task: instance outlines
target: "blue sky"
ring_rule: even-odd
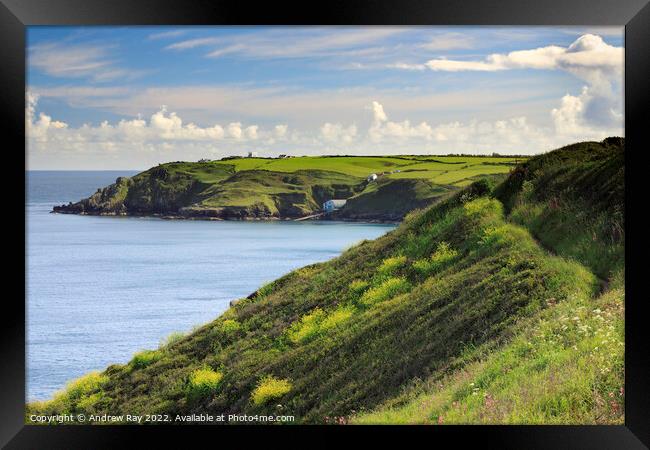
[[[143,169],[163,161],[222,157],[254,150],[264,155],[290,154],[491,153],[536,153],[580,139],[599,139],[611,134],[622,135],[623,28],[509,27],[32,27],[28,28],[26,118],[28,129],[28,166],[32,169]]]

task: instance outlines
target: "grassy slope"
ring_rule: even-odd
[[[452,187],[468,183],[470,177],[480,174],[505,173],[510,170],[512,158],[453,158],[399,157],[301,157],[284,159],[244,158],[200,163],[178,162],[163,164],[129,178],[120,178],[116,183],[98,191],[91,197],[58,210],[64,212],[83,212],[93,214],[164,214],[234,218],[257,217],[299,217],[318,211],[324,201],[333,198],[350,198],[372,184],[366,185],[365,178],[372,172],[390,172],[404,166],[405,172],[389,174],[381,178],[399,184],[407,205],[418,208],[439,195],[438,181],[430,181],[439,178]],[[388,207],[384,206],[381,213],[376,213],[374,218],[381,218],[393,202],[387,201]],[[394,218],[401,219],[408,209],[402,208],[402,213]],[[360,215],[368,215],[361,205]],[[408,182],[403,178],[419,180]]]
[[[362,192],[349,198],[344,209],[336,213],[336,217],[345,219],[370,220],[380,218],[391,220],[399,220],[412,210],[423,207],[453,190],[451,186],[438,185],[428,180],[422,179],[393,179],[389,177],[382,177],[375,182],[369,184]]]
[[[475,349],[458,359],[458,369],[436,374],[421,383],[412,385],[374,411],[353,418],[356,423],[623,423],[624,385],[623,369],[624,365],[624,147],[619,139],[607,139],[603,143],[589,142],[577,144],[527,161],[496,189],[495,195],[505,203],[512,221],[527,226],[547,249],[581,262],[604,280],[603,291],[595,297],[575,296],[564,302],[553,299],[551,307],[522,323],[514,339],[496,353],[488,347]]]
[[[531,202],[530,189],[503,183],[492,196],[488,182],[477,182],[437,205],[410,215],[399,228],[376,240],[363,242],[332,261],[299,269],[260,289],[254,298],[239,301],[222,316],[194,332],[156,350],[137,355],[129,364],[110,366],[106,371],[79,380],[49,402],[32,404],[28,410],[44,412],[177,413],[201,412],[278,413],[295,414],[299,422],[321,423],[342,415],[360,423],[391,422],[567,422],[622,423],[622,324],[623,290],[620,276],[612,281],[605,293],[595,298],[603,285],[590,270],[603,264],[589,252],[582,264],[547,252],[526,227],[508,220],[515,211]],[[575,147],[529,160],[530,166],[563,154],[573,161],[574,176],[593,170],[591,163],[581,162]],[[602,205],[600,196],[587,198],[573,190],[574,199]],[[617,157],[615,147],[597,157],[603,162]],[[622,202],[616,193],[609,201]],[[535,184],[542,174],[529,178]],[[610,178],[592,180],[606,184]],[[621,266],[614,263],[606,272]]]

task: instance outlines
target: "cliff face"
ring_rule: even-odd
[[[303,217],[320,211],[324,201],[331,199],[349,199],[344,209],[323,218],[334,220],[399,221],[411,210],[426,206],[456,188],[449,186],[441,186],[424,179],[394,179],[382,178],[375,182],[369,183],[363,179],[336,172],[317,170],[306,170],[287,173],[258,170],[231,172],[222,169],[210,174],[210,178],[201,175],[200,170],[206,170],[199,164],[182,163],[183,170],[179,170],[180,163],[172,163],[154,168],[130,178],[122,177],[117,179],[115,183],[100,189],[89,197],[78,202],[54,207],[53,212],[60,213],[98,215],[156,215],[179,218],[221,219],[230,220],[261,219],[289,219]]]
[[[348,200],[344,208],[332,214],[332,219],[371,221],[375,220],[394,221],[401,221],[407,213],[415,209],[422,208],[430,204],[455,190],[453,187],[437,185],[425,179],[394,179],[382,178]]]
[[[480,177],[504,177],[523,158],[462,156],[436,157],[417,155],[398,155],[394,156],[309,156],[290,158],[232,158],[218,161],[176,162],[162,164],[129,178],[118,179],[115,183],[99,190],[88,198],[54,208],[59,213],[109,215],[153,215],[177,218],[234,219],[290,219],[308,216],[320,211],[324,202],[331,199],[347,199],[349,204],[335,214],[323,216],[322,219],[397,221],[413,209],[426,207],[448,192],[460,189]]]
[[[60,213],[99,215],[158,215],[182,218],[241,219],[266,219],[297,218],[319,211],[323,202],[330,198],[348,198],[363,189],[364,183],[362,179],[335,172],[312,170],[287,173],[257,170],[234,172],[226,166],[211,166],[207,163],[171,163],[154,168],[130,178],[118,178],[114,184],[100,189],[89,197],[78,202],[54,207],[53,212]]]

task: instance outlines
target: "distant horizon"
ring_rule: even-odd
[[[556,149],[552,149],[546,152],[542,152],[531,154],[500,154],[494,155],[493,153],[477,154],[456,153],[440,154],[409,154],[405,153],[397,154],[368,155],[361,154],[357,155],[343,154],[302,155],[291,156],[290,158],[321,158],[342,157],[365,158],[398,157],[454,157],[483,158],[487,157],[508,158],[529,158],[547,153]],[[120,168],[103,169],[99,168],[93,169],[78,169],[70,168],[48,169],[32,169],[26,168],[25,172],[118,172],[129,171],[138,172],[145,171],[158,165],[177,163],[197,163],[202,161],[180,160],[169,161],[161,162],[145,168],[132,168],[128,169]],[[207,162],[228,160],[228,158],[253,159],[281,159],[276,156],[259,156],[251,157],[235,155],[229,155],[216,159],[211,159]]]
[[[335,154],[379,156],[402,154],[442,156],[448,153],[522,155],[537,154],[575,142],[624,135],[623,83],[624,69],[623,27],[457,26],[396,27],[376,26],[274,27],[256,26],[232,27],[207,26],[155,27],[59,27],[40,26],[27,28],[26,128],[28,165],[38,170],[117,170],[121,166],[151,167],[161,161],[215,159],[252,150],[266,155],[314,156]]]
[[[366,155],[327,154],[319,155],[301,155],[291,156],[291,158],[319,158],[342,157],[367,158],[396,157],[411,157],[415,156],[424,157],[474,157],[483,158],[488,157],[511,158],[530,158],[547,152],[526,155],[522,154],[503,155],[501,154],[496,155],[492,154],[464,154],[460,153],[438,154],[398,154]],[[128,169],[71,169],[67,168],[59,169],[26,169],[26,172],[120,172],[129,171],[138,172],[145,171],[158,165],[166,164],[200,162],[200,161],[179,160],[177,161],[168,161],[159,163],[146,168]],[[227,158],[233,158],[249,159],[247,156],[230,155],[218,159],[214,159],[205,162],[228,160]],[[276,156],[257,156],[255,157],[250,157],[250,159],[281,159]]]

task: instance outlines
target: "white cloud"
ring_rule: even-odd
[[[243,129],[241,122],[235,122],[228,124],[227,131],[218,124],[206,127],[200,127],[193,123],[184,124],[182,119],[174,112],[168,112],[167,107],[163,106],[151,116],[148,122],[140,117],[131,120],[123,119],[114,124],[104,121],[96,126],[86,124],[74,129],[69,127],[67,123],[55,120],[42,112],[36,117],[37,95],[28,92],[26,96],[26,122],[28,138],[43,144],[38,147],[42,150],[70,149],[79,143],[93,143],[102,144],[119,142],[127,146],[131,144],[137,146],[142,143],[157,145],[168,144],[173,141],[194,142],[213,142],[231,139],[245,141],[252,141],[259,138],[259,126],[251,125]]]
[[[441,59],[430,60],[425,65],[430,69],[436,71],[496,71],[518,69],[562,70],[570,73],[588,83],[580,96],[566,95],[562,100],[561,106],[552,112],[553,118],[557,126],[562,120],[568,121],[558,126],[563,129],[579,130],[592,125],[611,127],[622,122],[622,76],[624,68],[624,49],[607,44],[601,37],[593,34],[584,34],[567,47],[549,46],[528,50],[513,51],[507,54],[491,54],[483,61],[465,61]]]
[[[276,138],[282,138],[286,136],[288,129],[288,125],[284,124],[279,124],[274,127],[274,133]]]
[[[169,45],[165,47],[165,49],[172,50],[183,50],[192,49],[198,47],[212,45],[219,43],[220,39],[212,37],[208,37],[206,38],[198,38],[186,40],[174,43]]]
[[[235,53],[247,58],[298,58],[347,54],[372,53],[382,49],[368,48],[359,49],[359,47],[381,41],[395,34],[406,32],[407,28],[381,27],[313,27],[288,30],[276,29],[254,33],[240,34],[233,36],[195,38],[177,42],[167,46],[167,50],[185,50],[200,47],[213,47],[205,56],[213,58]]]
[[[430,139],[432,135],[432,129],[430,125],[425,122],[421,122],[418,126],[412,126],[409,120],[405,120],[402,122],[393,122],[388,120],[388,117],[384,110],[383,105],[376,101],[373,101],[371,107],[373,114],[373,120],[368,132],[368,134],[372,142],[379,142],[385,137],[401,139],[410,138],[419,138]]]
[[[241,123],[239,122],[233,122],[235,123],[230,123],[227,128],[227,132],[229,136],[235,139],[241,139],[243,134],[242,132]]]
[[[348,144],[352,142],[357,135],[357,128],[355,124],[346,127],[339,123],[332,124],[328,122],[322,125],[319,132],[326,142],[331,143],[340,142],[338,143]]]
[[[327,122],[314,130],[292,130],[284,123],[266,129],[255,124],[245,125],[240,122],[231,122],[226,125],[199,126],[193,123],[187,123],[176,113],[163,106],[146,120],[140,117],[112,122],[104,121],[98,125],[85,124],[75,128],[44,113],[37,111],[37,95],[28,91],[26,97],[26,118],[29,161],[51,161],[48,167],[68,161],[78,167],[85,160],[84,167],[125,168],[119,161],[133,161],[129,166],[145,168],[160,162],[175,160],[195,160],[206,157],[216,157],[253,151],[268,155],[284,153],[295,154],[400,154],[488,153],[492,152],[526,154],[544,151],[580,140],[599,140],[611,135],[622,135],[622,127],[593,126],[586,118],[594,98],[588,87],[578,96],[566,95],[550,113],[551,124],[547,127],[530,123],[526,116],[516,116],[490,121],[483,120],[453,121],[434,123],[423,121],[415,125],[408,118],[393,122],[380,101],[373,101],[367,108],[371,115],[369,124],[361,133],[356,123],[348,124]]]
[[[171,30],[169,31],[162,32],[156,33],[152,33],[146,38],[150,40],[154,40],[167,39],[181,36],[185,34],[186,34],[187,30]]]
[[[177,116],[175,112],[169,113],[167,116],[167,108],[164,104],[160,110],[151,116],[151,126],[164,132],[170,132],[174,130],[182,129],[182,122],[181,118]]]
[[[398,63],[394,63],[396,64],[390,64],[385,67],[390,68],[405,70],[417,71],[421,71],[426,70],[427,66],[423,64]]]
[[[555,108],[550,112],[556,129],[561,134],[578,138],[583,135],[591,133],[594,128],[599,126],[604,129],[623,128],[623,115],[621,110],[617,109],[610,98],[594,95],[592,89],[585,86],[579,96],[567,94],[562,98],[559,107]]]
[[[420,46],[424,49],[435,51],[459,49],[464,49],[473,48],[476,44],[475,38],[467,34],[455,32],[450,32],[446,33],[442,33],[435,36],[425,43]]]
[[[479,84],[451,90],[435,90],[388,88],[381,89],[368,86],[349,88],[328,88],[308,90],[286,86],[210,85],[163,87],[148,87],[143,89],[118,87],[88,88],[81,86],[61,86],[57,87],[31,86],[30,89],[46,98],[65,103],[75,108],[86,108],[123,116],[134,116],[140,112],[150,116],[161,104],[170,105],[186,120],[207,125],[215,120],[226,124],[234,118],[242,120],[250,116],[253,110],[257,121],[263,121],[268,124],[287,123],[293,128],[304,128],[320,127],[324,121],[348,123],[359,121],[365,106],[380,98],[386,105],[390,105],[393,114],[408,115],[412,122],[449,120],[450,115],[460,120],[459,112],[466,116],[481,118],[539,114],[540,107],[548,111],[555,106],[548,93],[553,92],[558,99],[567,92],[550,85],[531,86],[528,80],[516,82],[491,82],[488,89]],[[113,96],[110,89],[116,89]]]
[[[387,121],[387,116],[383,108],[383,105],[376,101],[373,101],[371,107],[371,108],[373,112],[373,121],[375,124],[379,124],[383,122]]]
[[[602,76],[619,75],[623,69],[624,48],[607,45],[599,35],[585,34],[579,38],[566,48],[554,45],[528,50],[519,50],[504,54],[492,54],[482,61],[474,61],[452,60],[442,58],[429,60],[425,63],[428,68],[435,71],[492,71],[516,69],[558,69],[565,70],[589,82],[594,82]]]
[[[251,140],[254,140],[258,138],[258,128],[260,128],[256,125],[253,125],[248,127],[244,130],[247,138]]]
[[[103,82],[118,79],[131,79],[143,75],[143,71],[128,70],[119,66],[117,61],[112,58],[111,51],[114,46],[81,44],[73,45],[51,42],[32,46],[28,50],[28,62],[30,67],[36,68],[51,76],[65,78],[88,78],[97,82]]]

